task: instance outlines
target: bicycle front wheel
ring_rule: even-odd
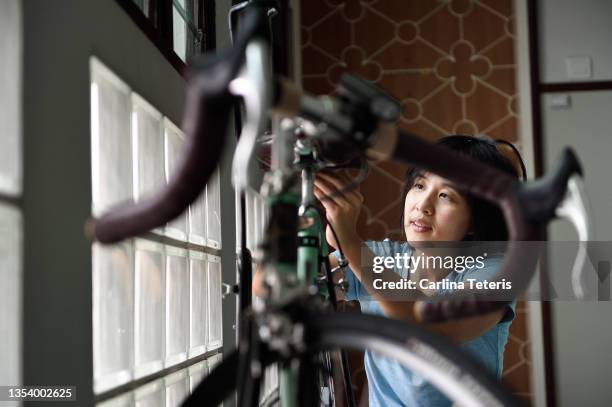
[[[374,315],[329,313],[307,317],[304,321],[308,351],[315,351],[339,349],[368,350],[398,362],[415,373],[423,377],[442,392],[453,402],[462,406],[474,406],[491,407],[496,406],[513,407],[523,404],[513,396],[493,377],[455,345],[419,326]]]

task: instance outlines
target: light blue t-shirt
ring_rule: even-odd
[[[392,359],[366,351],[365,356],[365,366],[369,388],[369,406],[374,407],[393,407],[397,406],[422,407],[450,407],[453,403],[432,385],[419,376]],[[510,325],[515,315],[515,301],[508,308],[501,321],[481,336],[459,346],[482,364],[484,368],[500,378],[502,373],[504,349],[508,339]],[[344,277],[348,285],[346,292],[346,300],[359,300],[362,312],[384,316],[384,312],[348,267]],[[453,271],[445,278],[450,281],[467,281],[467,279],[484,280],[493,279],[503,258],[491,256],[485,262],[485,267],[480,269],[470,268],[460,273]],[[397,253],[410,255],[413,249],[406,243],[387,241],[367,241],[366,246],[377,256],[393,256]],[[334,252],[337,258],[340,253]]]

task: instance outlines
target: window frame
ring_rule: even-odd
[[[186,64],[177,54],[174,50],[173,41],[173,0],[150,0],[149,13],[152,15],[148,18],[133,0],[115,0],[149,39],[158,49],[166,59],[181,75],[185,76],[186,72]],[[214,0],[196,0],[198,5],[196,20],[198,29],[202,30],[203,35],[200,52],[203,53],[215,49],[216,45],[215,26],[215,4]]]

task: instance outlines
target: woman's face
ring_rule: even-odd
[[[439,241],[461,241],[468,232],[470,227],[470,209],[466,200],[448,180],[426,171],[415,179],[412,187],[406,195],[404,207],[404,226],[407,242],[414,247],[418,247],[418,242]]]

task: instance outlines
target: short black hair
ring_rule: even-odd
[[[495,142],[487,137],[483,136],[469,136],[456,134],[443,137],[437,140],[435,144],[465,155],[489,165],[518,178],[517,172],[510,160],[500,153]],[[463,240],[482,241],[504,241],[508,239],[508,232],[503,214],[498,206],[471,194],[462,192],[470,208],[471,220],[471,233]],[[404,179],[404,184],[402,198],[403,203],[409,190],[413,187],[414,181],[426,171],[418,166],[407,169]],[[404,231],[404,206],[402,205],[401,226]]]

